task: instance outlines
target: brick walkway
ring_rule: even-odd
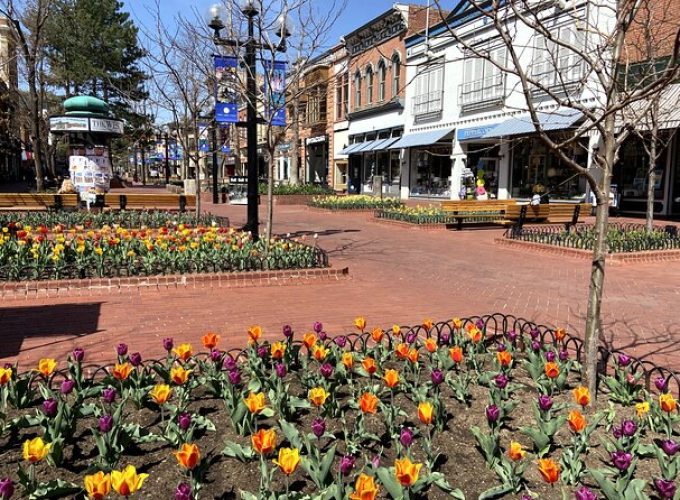
[[[0,312],[3,339],[0,354],[5,360],[18,360],[26,368],[44,356],[63,358],[75,345],[87,348],[89,361],[112,360],[114,344],[124,341],[147,357],[162,355],[161,338],[168,336],[200,346],[200,336],[212,329],[223,336],[222,347],[243,346],[247,326],[261,324],[269,336],[276,337],[287,322],[299,332],[309,329],[314,320],[322,321],[330,333],[350,331],[354,316],[364,315],[370,325],[415,324],[427,317],[440,321],[451,317],[498,312],[516,315],[551,325],[561,326],[578,335],[583,331],[590,262],[499,247],[492,240],[503,232],[495,228],[445,232],[421,231],[372,223],[365,214],[328,214],[315,212],[299,206],[277,206],[275,231],[311,238],[318,232],[318,244],[328,251],[334,267],[350,266],[350,280],[297,286],[228,289],[191,288],[106,295],[3,302]],[[672,305],[680,303],[680,262],[609,266],[605,287],[604,322],[608,340],[636,355],[653,355],[655,361],[680,368],[680,361],[674,353],[680,340],[680,325]],[[234,225],[244,222],[245,206],[216,206],[212,212],[229,216]]]

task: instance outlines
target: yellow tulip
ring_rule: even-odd
[[[43,376],[47,377],[53,373],[57,365],[56,359],[49,358],[39,359],[38,367],[37,371],[39,371]]]
[[[395,474],[397,479],[403,487],[409,487],[416,483],[418,479],[422,464],[415,464],[410,461],[408,457],[395,460]]]
[[[140,489],[148,475],[145,473],[138,474],[135,467],[132,465],[128,465],[121,471],[117,471],[115,470],[111,472],[111,481],[113,489],[119,494],[126,497],[131,495]]]
[[[265,396],[263,392],[258,393],[254,393],[250,392],[248,397],[243,399],[246,406],[251,414],[257,414],[261,412],[265,407]]]
[[[297,468],[300,462],[299,449],[281,448],[278,455],[278,459],[273,460],[274,464],[278,465],[281,471],[282,472],[287,475],[291,475]]]
[[[164,384],[157,384],[149,394],[152,398],[158,405],[162,405],[166,403],[172,393],[172,389],[168,385]]]
[[[23,456],[24,460],[34,463],[42,461],[48,454],[52,445],[44,442],[40,436],[33,439],[25,441],[23,447]]]
[[[309,390],[308,397],[313,404],[318,407],[322,406],[325,402],[329,395],[323,387],[316,387]]]
[[[84,479],[84,484],[88,497],[92,500],[102,500],[111,492],[111,479],[110,475],[100,471],[96,473],[91,475],[86,475]]]

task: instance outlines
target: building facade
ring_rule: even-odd
[[[15,94],[18,88],[17,57],[17,49],[13,29],[8,18],[0,16],[0,181],[18,180],[22,177],[21,164],[21,155],[22,151],[19,139],[20,134],[17,113],[17,103]],[[28,159],[29,153],[25,151],[24,156]]]

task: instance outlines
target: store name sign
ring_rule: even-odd
[[[90,130],[93,132],[106,132],[121,135],[124,133],[124,129],[123,122],[119,120],[104,119],[96,118],[90,118]]]
[[[492,126],[468,128],[464,129],[459,129],[457,132],[457,140],[461,141],[475,139],[480,139],[484,137],[488,133],[492,131],[495,127],[495,125]]]
[[[50,126],[50,131],[55,132],[85,132],[106,133],[114,135],[123,135],[124,131],[124,124],[121,120],[98,118],[77,117],[69,116],[56,116],[50,118],[49,122]]]
[[[326,141],[326,136],[316,136],[318,137],[313,137],[306,139],[306,144],[308,145],[313,144],[322,143]]]

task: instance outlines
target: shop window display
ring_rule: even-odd
[[[619,154],[619,161],[615,169],[615,176],[614,180],[618,185],[618,189],[621,194],[622,209],[634,211],[644,211],[646,207],[647,192],[649,179],[649,157],[644,146],[639,138],[631,138],[623,144]],[[658,202],[664,200],[665,182],[665,169],[667,162],[667,149],[662,149],[655,163],[654,198]],[[655,207],[655,211],[660,211],[661,203]],[[662,137],[660,144],[664,142]]]
[[[416,150],[414,157],[415,159],[415,173],[411,188],[411,196],[419,196],[450,197],[450,185],[449,178],[451,174],[451,164],[450,155],[445,148],[431,148],[426,150]]]

